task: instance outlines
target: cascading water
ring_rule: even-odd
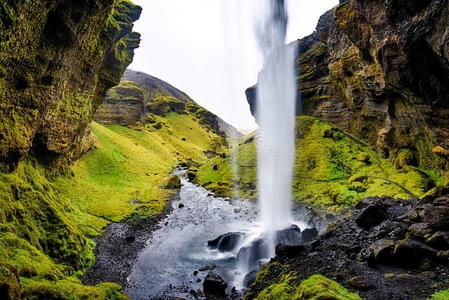
[[[259,76],[257,90],[257,102],[256,115],[259,126],[256,139],[256,144],[258,152],[258,185],[260,210],[258,223],[243,231],[243,237],[238,247],[238,269],[236,283],[237,287],[244,287],[252,279],[247,277],[255,272],[262,264],[275,255],[275,246],[280,243],[292,245],[302,243],[301,230],[305,227],[303,223],[294,224],[291,213],[292,181],[295,151],[295,139],[294,135],[295,127],[296,90],[294,66],[295,46],[285,46],[288,17],[284,0],[262,0],[261,3],[257,36],[265,63],[264,67]]]
[[[287,22],[287,13],[283,0],[265,0],[265,4],[268,11],[262,25],[262,30],[257,34],[264,57],[265,65],[259,76],[257,92],[257,117],[259,128],[257,136],[258,156],[258,179],[259,199],[261,207],[261,221],[266,233],[284,229],[291,224],[292,173],[294,162],[295,144],[294,140],[295,120],[295,98],[294,47],[285,46]]]

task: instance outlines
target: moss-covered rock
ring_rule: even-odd
[[[293,284],[296,278],[293,272],[281,276],[278,283],[273,284],[264,289],[255,299],[264,300],[281,300],[285,299],[308,300],[318,300],[322,299],[337,300],[362,300],[357,294],[348,292],[346,289],[336,282],[320,275],[314,275],[303,281],[298,285]]]
[[[132,61],[134,48],[138,47],[140,36],[132,31],[133,22],[139,18],[141,8],[126,0],[98,0],[76,1],[2,1],[0,18],[0,110],[0,130],[2,134],[0,141],[0,170],[9,171],[14,169],[21,158],[31,152],[36,153],[39,159],[55,167],[64,167],[83,153],[80,147],[85,136],[86,128],[91,121],[93,113],[102,101],[106,90],[118,83],[127,65]]]
[[[21,299],[21,293],[20,289],[21,289],[19,276],[15,268],[8,265],[2,263],[0,266],[0,298],[2,299],[17,300]]]

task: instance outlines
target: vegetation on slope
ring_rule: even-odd
[[[271,284],[261,291],[254,299],[261,300],[281,300],[286,299],[309,300],[327,299],[338,300],[361,300],[361,298],[356,294],[348,292],[347,290],[338,283],[321,275],[314,275],[303,281],[298,280],[295,272],[282,272],[283,266],[278,263],[271,263],[264,266],[257,276],[257,281],[252,285],[257,285],[259,281],[267,280],[266,276],[272,272],[270,271],[280,272],[278,278],[269,282],[271,282]],[[248,294],[245,299],[249,299]]]
[[[399,198],[421,197],[427,193],[438,193],[439,187],[445,184],[444,180],[434,173],[407,165],[405,156],[400,163],[394,164],[363,142],[344,132],[336,127],[312,117],[299,117],[297,125],[297,141],[296,160],[294,172],[294,199],[335,212],[354,205],[361,199],[371,196],[388,196]],[[217,158],[208,162],[196,170],[196,181],[219,194],[232,196],[232,187],[236,187],[240,196],[251,198],[256,198],[256,144],[264,144],[256,137],[252,136],[240,142],[235,155],[237,176],[233,178],[229,158]]]
[[[151,115],[162,127],[149,124],[132,127],[113,125],[105,127],[93,122],[92,127],[97,140],[96,147],[75,163],[70,173],[50,180],[44,165],[31,158],[20,163],[17,169],[9,174],[1,174],[0,191],[0,272],[0,286],[4,286],[13,294],[21,291],[24,298],[53,297],[63,300],[71,295],[75,298],[100,298],[122,299],[121,289],[118,285],[104,284],[94,287],[81,286],[79,278],[92,263],[94,243],[85,237],[99,235],[110,221],[118,222],[126,218],[143,218],[161,213],[171,192],[168,188],[176,187],[170,181],[170,172],[179,164],[198,165],[206,161],[209,149],[224,152],[224,139],[205,126],[193,114],[179,114],[169,110],[165,116]]]

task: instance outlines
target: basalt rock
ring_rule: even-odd
[[[84,140],[92,140],[87,128],[97,107],[102,103],[105,92],[119,82],[124,71],[133,58],[133,50],[139,46],[140,34],[132,32],[133,24],[140,16],[141,8],[126,0],[44,1],[3,1],[0,7],[0,120],[0,171],[13,171],[19,160],[31,152],[41,160],[53,167],[61,167],[79,157],[87,149]]]
[[[419,218],[410,218],[403,217],[411,214],[424,215],[424,212],[443,207],[435,199],[403,200],[384,197],[380,198],[368,198],[362,201],[358,208],[330,225],[321,235],[303,246],[293,246],[277,245],[276,250],[276,257],[263,267],[256,280],[246,292],[245,299],[254,299],[266,288],[280,283],[279,279],[294,275],[295,279],[292,283],[299,283],[316,273],[335,280],[349,290],[358,293],[362,299],[426,299],[436,291],[448,289],[449,285],[445,278],[449,272],[449,260],[447,238],[447,232],[437,230],[440,226],[432,226]],[[361,214],[372,206],[382,207],[382,219],[362,228],[357,223]],[[411,234],[410,227],[424,229],[423,235]],[[275,272],[266,272],[273,269],[279,269]]]
[[[297,42],[299,56],[297,57],[298,87],[303,106],[302,113],[323,119],[347,131],[377,147],[385,156],[389,156],[397,166],[413,165],[436,170],[447,170],[449,166],[449,124],[447,120],[449,116],[449,36],[447,32],[449,25],[449,2],[440,0],[406,1],[353,0],[340,1],[340,5],[324,14],[320,19],[315,32]],[[255,87],[250,87],[246,93],[252,111],[255,116]]]
[[[212,272],[209,272],[206,277],[203,283],[204,293],[207,295],[225,295],[225,291],[228,285],[220,276]]]

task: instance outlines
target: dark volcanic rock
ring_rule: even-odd
[[[243,236],[243,234],[238,232],[232,232],[234,233],[229,233],[222,235],[215,239],[210,241],[208,241],[208,246],[212,248],[218,249],[220,251],[231,251],[235,249],[235,248],[238,244]]]
[[[446,231],[444,230],[449,230],[449,206],[432,206],[427,208],[424,212],[423,217],[423,221],[427,223],[432,227],[434,228],[434,229]]]
[[[228,285],[220,276],[212,272],[209,272],[206,277],[203,283],[204,293],[207,295],[225,295],[225,292]]]
[[[285,257],[293,257],[301,254],[301,252],[305,249],[304,246],[300,245],[295,246],[280,244],[279,243],[276,247],[275,252],[276,256]]]
[[[373,205],[369,205],[367,208],[363,209],[355,220],[356,224],[366,229],[368,229],[381,223],[386,219],[386,215],[385,210],[381,205],[375,204]]]
[[[278,243],[289,245],[297,245],[301,243],[301,232],[300,228],[296,225],[294,225],[294,224],[283,230],[277,231],[275,235],[276,241]]]
[[[245,296],[249,299],[253,299],[266,287],[275,283],[280,276],[294,271],[297,275],[296,284],[314,274],[320,274],[334,279],[347,288],[358,293],[362,298],[379,300],[388,299],[394,300],[405,299],[426,299],[437,290],[449,289],[449,284],[446,280],[449,269],[449,251],[444,249],[446,245],[447,232],[439,231],[421,222],[420,218],[402,218],[402,216],[414,214],[421,215],[436,208],[441,207],[442,203],[433,203],[435,199],[407,200],[400,200],[383,197],[384,198],[368,198],[362,201],[361,209],[355,210],[335,223],[312,241],[302,246],[293,246],[277,245],[276,250],[276,257],[265,267],[273,271],[260,277],[249,288]],[[356,224],[360,221],[360,215],[375,206],[377,212],[371,215],[369,231]],[[408,228],[423,229],[426,237],[412,233]],[[381,223],[372,217],[377,214],[378,207],[380,211]],[[400,212],[400,218],[396,212]]]
[[[301,235],[303,244],[304,243],[306,243],[318,236],[318,232],[316,228],[306,228]]]

